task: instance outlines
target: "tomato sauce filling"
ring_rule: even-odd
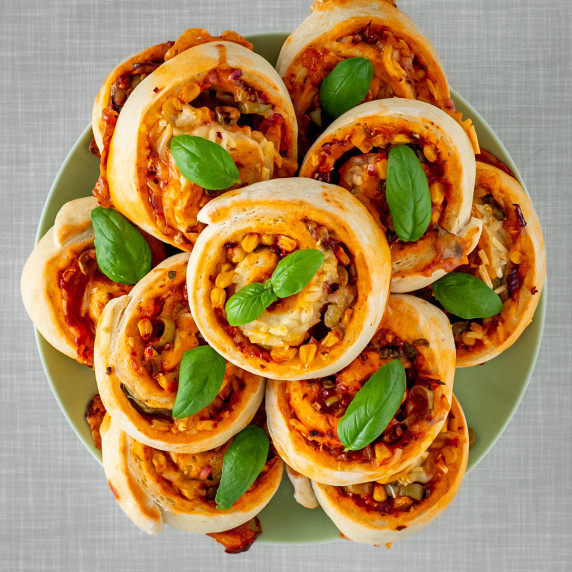
[[[291,425],[300,432],[311,446],[324,451],[341,461],[370,461],[374,463],[393,456],[397,449],[402,449],[419,437],[419,423],[431,420],[434,408],[435,390],[445,383],[431,375],[422,349],[430,344],[424,337],[408,343],[389,330],[380,329],[362,353],[348,366],[335,375],[326,378],[304,381],[292,382],[300,385],[303,401],[315,411],[291,409]],[[393,359],[399,359],[405,367],[407,388],[401,405],[395,415],[381,435],[360,451],[344,451],[344,446],[339,440],[335,428],[357,393],[369,378],[381,367]],[[312,416],[317,418],[320,428],[309,428]],[[292,396],[290,396],[290,405],[292,408]]]
[[[102,273],[97,265],[94,248],[89,248],[78,255],[58,276],[58,283],[62,297],[62,309],[65,320],[74,338],[77,349],[77,362],[93,367],[93,361],[95,334],[98,318],[106,303],[110,300],[130,292],[132,286],[119,284],[112,281]],[[96,296],[100,292],[102,297]]]

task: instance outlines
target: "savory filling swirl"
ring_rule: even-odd
[[[352,305],[357,298],[357,276],[351,253],[333,230],[309,220],[304,220],[299,226],[304,232],[296,238],[283,234],[263,234],[251,232],[224,244],[225,262],[219,263],[210,297],[213,307],[222,326],[232,334],[234,343],[244,351],[260,356],[267,362],[287,362],[298,357],[303,366],[308,366],[313,360],[326,355],[330,349],[342,341],[352,317]],[[302,248],[316,248],[324,254],[324,261],[315,275],[301,292],[284,299],[279,299],[272,304],[256,319],[241,326],[229,326],[224,309],[225,301],[247,284],[268,281],[280,260]]]

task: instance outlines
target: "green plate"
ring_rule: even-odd
[[[470,453],[468,467],[469,471],[479,462],[501,434],[517,407],[532,373],[540,344],[545,314],[545,294],[543,294],[532,323],[513,346],[485,365],[456,370],[455,392],[463,407],[470,427],[476,432],[477,440]],[[91,370],[60,353],[37,334],[37,343],[46,374],[61,409],[78,436],[90,452],[101,462],[101,453],[94,447],[84,415],[87,403],[97,391],[94,374]],[[321,509],[307,510],[293,500],[293,489],[285,475],[279,490],[269,505],[261,514],[263,532],[259,541],[275,544],[293,543],[302,544],[331,541],[340,537],[338,531]],[[90,195],[99,174],[99,161],[87,150],[92,136],[90,125],[80,137],[65,160],[48,195],[37,233],[38,240],[53,224],[57,213],[63,204],[73,199]],[[481,146],[490,151],[508,165],[524,188],[517,168],[502,143],[480,115],[462,98],[451,89],[458,110],[473,120]],[[287,33],[270,33],[250,36],[256,51],[274,64]]]

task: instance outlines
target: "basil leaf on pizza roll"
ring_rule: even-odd
[[[329,127],[312,146],[302,164],[300,175],[340,185],[348,190],[364,204],[385,233],[390,246],[392,262],[392,292],[409,292],[424,287],[467,261],[467,256],[476,246],[481,230],[481,220],[470,217],[476,169],[473,149],[465,132],[448,114],[433,106],[423,102],[395,98],[365,103],[344,114]]]
[[[440,515],[449,505],[459,488],[465,473],[469,450],[469,443],[467,426],[463,412],[457,400],[454,396],[447,421],[428,449],[401,472],[384,479],[355,485],[337,487],[311,482],[320,505],[345,537],[360,543],[380,545],[398,541],[420,530]]]
[[[469,256],[468,263],[457,269],[480,279],[499,296],[502,304],[500,313],[484,317],[475,315],[459,317],[451,310],[451,319],[457,350],[457,366],[462,367],[474,366],[494,358],[512,345],[531,322],[542,292],[546,270],[546,255],[540,223],[529,197],[517,181],[504,170],[484,162],[477,162],[477,173],[472,215],[482,220],[483,230],[477,246]],[[458,296],[466,302],[466,293],[459,291]]]
[[[229,531],[253,519],[269,502],[280,485],[284,465],[271,446],[266,453],[243,447],[241,458],[232,457],[232,447],[240,434],[219,447],[198,453],[179,453],[162,451],[141,443],[122,431],[118,423],[108,414],[101,425],[102,455],[104,469],[111,490],[122,509],[134,524],[148,534],[160,533],[164,524],[194,533],[208,534]],[[222,486],[234,488],[240,495],[231,506],[223,509],[217,499]],[[255,472],[251,467],[254,453],[260,463]],[[256,429],[263,431],[259,426],[250,425]],[[247,482],[252,483],[243,491]]]
[[[292,382],[269,380],[265,391],[268,428],[277,451],[288,465],[311,480],[336,486],[351,485],[382,479],[402,470],[427,449],[445,422],[450,407],[455,367],[455,349],[449,323],[444,313],[429,303],[409,295],[392,295],[379,328],[365,349],[346,367],[337,373],[326,377]],[[369,444],[353,451],[342,439],[340,427],[348,409],[359,397],[364,387],[382,367],[399,362],[405,371],[406,388],[404,397],[396,412],[381,433],[370,435]],[[362,413],[363,429],[375,422],[374,403],[371,398]]]
[[[121,429],[141,442],[158,449],[188,453],[208,450],[220,446],[250,423],[264,397],[264,380],[225,361],[213,351],[210,356],[184,371],[188,353],[210,349],[200,334],[189,309],[186,288],[187,252],[165,260],[136,285],[129,295],[117,299],[105,309],[98,326],[95,350],[95,372],[101,398],[106,409]],[[194,407],[188,394],[193,392],[193,385],[197,386]],[[213,382],[206,377],[214,373],[220,377]],[[214,364],[212,353],[219,362]],[[201,401],[201,394],[208,397]],[[183,400],[182,407],[176,405]]]
[[[95,237],[91,214],[98,206],[93,196],[74,200],[64,204],[56,216],[54,225],[39,241],[25,264],[21,279],[21,291],[24,305],[35,326],[44,338],[56,349],[81,363],[92,367],[96,326],[106,304],[114,298],[128,293],[133,285],[115,282],[104,274],[98,265],[94,243]],[[156,264],[165,258],[164,246],[154,238],[146,235],[144,239],[149,246],[151,264]]]
[[[354,69],[346,70],[347,77],[334,77],[336,83],[328,87],[329,77],[340,74],[339,63],[350,60],[363,59],[371,63],[373,77],[368,77],[362,90],[351,107],[365,101],[395,97],[421,100],[444,109],[454,109],[445,75],[441,67],[437,53],[428,39],[423,36],[410,19],[395,7],[395,3],[387,0],[316,0],[312,6],[312,12],[284,43],[277,62],[278,73],[282,76],[292,98],[299,126],[300,152],[304,153],[332,119],[339,115],[334,112],[349,93],[354,93],[362,87]]]
[[[268,179],[291,176],[297,168],[297,128],[293,108],[285,86],[276,72],[265,59],[235,42],[217,41],[192,47],[168,60],[140,83],[124,105],[111,139],[107,167],[107,177],[111,203],[137,225],[159,238],[183,250],[190,250],[203,226],[197,219],[197,213],[211,198],[230,188],[235,188]],[[234,174],[220,182],[222,155]]]
[[[199,221],[208,225],[201,234],[190,257],[187,283],[190,307],[198,327],[207,342],[227,360],[248,371],[276,379],[304,379],[333,373],[351,362],[365,346],[375,331],[385,309],[390,279],[390,260],[385,238],[363,205],[342,188],[308,179],[296,178],[260,183],[228,193],[210,202],[199,214]]]

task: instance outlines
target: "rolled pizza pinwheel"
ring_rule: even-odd
[[[472,215],[482,220],[483,230],[477,246],[469,256],[468,264],[460,267],[459,271],[470,273],[483,281],[499,295],[503,303],[503,310],[498,314],[488,318],[466,320],[452,317],[452,324],[457,350],[457,366],[468,367],[485,362],[495,357],[511,346],[531,322],[542,292],[546,270],[546,255],[540,223],[529,197],[517,181],[500,167],[478,161],[477,173]]]
[[[314,144],[307,154],[301,167],[300,175],[337,184],[347,189],[363,203],[386,234],[390,247],[393,270],[391,290],[398,293],[409,292],[422,288],[467,261],[467,256],[476,246],[483,225],[478,218],[470,218],[476,168],[473,148],[465,132],[451,117],[436,107],[423,102],[395,98],[369,102],[358,106],[337,119]],[[431,196],[431,219],[426,231],[416,242],[401,241],[396,234],[386,198],[386,185],[389,153],[395,147],[404,145],[413,149],[420,161],[426,176]]]
[[[181,361],[184,353],[206,343],[199,332],[189,310],[185,281],[189,253],[182,253],[166,260],[143,278],[128,295],[114,300],[104,311],[98,325],[95,348],[95,372],[101,398],[106,409],[121,429],[139,441],[155,448],[182,453],[200,452],[220,446],[246,426],[255,414],[264,396],[264,379],[226,363],[224,380],[218,394],[210,404],[191,416],[180,418],[173,418],[173,407],[177,393]]]
[[[237,33],[230,31],[223,32],[220,37],[213,37],[205,29],[192,28],[185,31],[176,42],[170,41],[155,45],[127,58],[119,63],[108,75],[104,81],[96,97],[92,111],[92,128],[95,141],[100,152],[104,151],[104,134],[108,128],[107,124],[111,122],[115,123],[113,119],[120,113],[128,98],[139,83],[166,61],[196,45],[216,41],[228,41],[237,43],[251,50],[253,45]],[[105,109],[110,110],[111,114],[104,114]]]
[[[164,524],[191,532],[204,534],[217,533],[235,528],[255,517],[269,502],[279,486],[283,471],[283,463],[271,448],[263,469],[249,489],[228,509],[216,508],[215,498],[221,479],[224,455],[233,440],[211,450],[192,454],[161,451],[138,442],[123,431],[109,414],[104,417],[101,429],[103,467],[111,490],[122,509],[134,524],[148,534],[160,533]]]
[[[444,313],[426,301],[407,295],[392,295],[379,328],[367,346],[351,364],[334,375],[312,380],[289,382],[271,380],[267,381],[266,398],[268,428],[275,446],[281,457],[295,470],[314,481],[336,486],[350,485],[382,479],[404,469],[426,450],[439,432],[445,421],[450,408],[455,367],[455,349],[449,323]],[[347,408],[368,379],[383,366],[395,359],[400,360],[405,368],[407,384],[405,397],[395,415],[383,432],[365,447],[358,450],[347,450],[338,435],[338,425]]]
[[[380,545],[398,541],[420,530],[440,515],[451,502],[459,488],[466,470],[469,448],[467,424],[459,402],[453,397],[452,406],[446,424],[426,451],[409,466],[401,472],[385,479],[351,486],[335,487],[312,482],[313,489],[321,506],[345,537],[360,543]]]
[[[114,298],[128,293],[132,286],[114,282],[102,273],[97,264],[94,243],[95,237],[90,212],[99,205],[93,196],[74,200],[64,204],[56,216],[54,225],[40,240],[26,262],[21,276],[21,294],[28,314],[43,337],[56,349],[81,363],[92,367],[96,326],[106,304]],[[163,245],[152,237],[144,236],[152,251],[152,263],[156,264],[165,257]]]
[[[348,364],[365,346],[377,328],[387,302],[390,273],[390,260],[385,238],[363,205],[346,191],[338,187],[308,179],[296,178],[260,183],[228,193],[210,202],[199,214],[199,221],[208,225],[200,236],[190,257],[187,283],[190,307],[198,327],[207,342],[227,360],[248,371],[276,379],[305,379],[331,374]],[[317,250],[323,254],[323,263],[304,288],[298,293],[275,301],[254,320],[235,327],[228,322],[225,302],[248,284],[267,283],[282,260],[307,249]]]
[[[107,176],[111,203],[134,223],[159,238],[183,250],[190,250],[203,226],[197,220],[197,213],[211,198],[221,192],[206,189],[182,176],[169,149],[174,136],[183,135],[209,140],[227,151],[238,169],[240,182],[230,188],[279,177],[291,176],[297,168],[297,128],[293,108],[285,86],[276,72],[265,59],[235,42],[215,41],[189,48],[166,62],[143,80],[132,93],[121,111],[111,140],[107,165]]]
[[[360,57],[369,59],[375,73],[364,101],[396,97],[421,100],[444,109],[454,109],[445,75],[441,67],[437,53],[428,39],[423,36],[410,19],[406,16],[390,0],[316,0],[312,6],[312,12],[284,43],[277,64],[278,73],[282,76],[292,98],[299,126],[300,152],[305,153],[313,141],[324,129],[327,121],[320,98],[320,86],[327,75],[344,59]]]

